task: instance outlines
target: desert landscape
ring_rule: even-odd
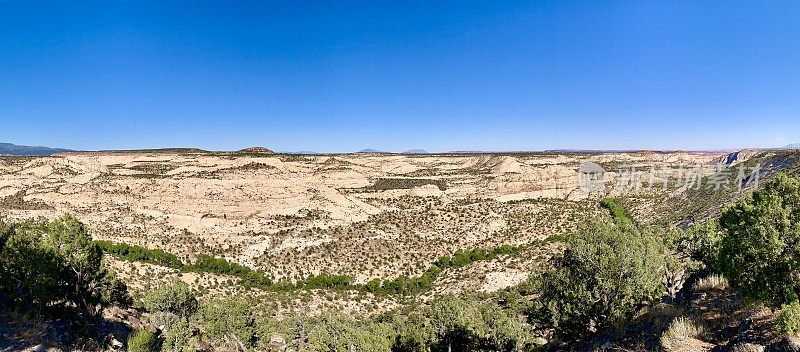
[[[196,150],[159,150],[57,153],[51,156],[9,156],[0,158],[0,213],[5,223],[56,224],[73,215],[104,253],[103,262],[126,287],[135,310],[106,309],[105,319],[138,329],[160,332],[167,340],[180,332],[155,308],[147,308],[154,293],[183,284],[202,307],[245,303],[262,317],[285,323],[301,315],[317,328],[334,312],[361,322],[408,314],[423,307],[430,310],[454,297],[469,297],[466,302],[517,301],[507,308],[527,316],[538,295],[530,291],[569,248],[570,236],[612,219],[621,228],[653,229],[668,242],[673,230],[688,236],[718,217],[725,205],[748,194],[779,174],[798,172],[800,154],[792,150],[748,150],[729,152],[571,152],[406,154],[378,153],[322,154],[276,154],[263,147],[233,152],[211,152]],[[683,274],[693,266],[689,261],[668,272],[663,285],[674,294],[695,280]],[[299,348],[289,332],[271,331],[271,340],[251,345],[268,349]],[[687,300],[684,314],[671,305],[656,309],[647,324],[660,324],[661,315],[699,315],[692,304],[715,305]],[[526,346],[552,347],[552,331],[534,326],[522,342]],[[738,313],[773,321],[776,315],[755,310]],[[725,279],[714,279],[704,286],[727,288]],[[217,349],[226,350],[231,342],[224,339],[214,343]],[[720,299],[740,301],[725,290]],[[770,331],[769,324],[759,327],[760,335]],[[698,340],[697,344],[710,348],[715,344]],[[622,345],[630,332],[617,337]],[[203,338],[193,333],[184,338]]]
[[[0,352],[800,352],[800,142],[800,2],[720,1],[667,2],[631,1],[426,1],[422,2],[274,1],[134,1],[76,2],[0,1]]]
[[[640,166],[637,172],[645,186],[650,168],[675,168],[702,165],[705,176],[714,172],[714,165],[724,162],[730,153],[640,152],[623,153],[412,155],[364,154],[316,155],[132,153],[105,153],[67,154],[43,158],[5,158],[0,167],[0,210],[10,219],[51,219],[70,212],[86,223],[95,238],[162,249],[190,261],[193,253],[214,254],[268,273],[271,277],[294,280],[320,273],[351,275],[362,284],[374,278],[391,278],[400,274],[419,275],[437,258],[463,248],[493,248],[504,244],[519,245],[568,232],[602,211],[597,202],[603,197],[657,198],[666,194],[663,190],[616,190],[620,165]],[[604,188],[588,193],[579,187],[579,164],[589,161],[597,163],[609,171]]]

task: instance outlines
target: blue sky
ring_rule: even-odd
[[[192,146],[221,151],[257,145],[283,151],[305,150],[339,152],[373,148],[392,151],[421,148],[431,151],[466,150],[536,150],[562,148],[617,149],[712,149],[780,146],[800,140],[800,1],[398,1],[293,1],[253,2],[163,1],[45,2],[0,0],[0,142],[86,149],[107,149]]]

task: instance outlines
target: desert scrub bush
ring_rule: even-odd
[[[125,284],[118,280],[103,262],[103,253],[92,240],[83,224],[76,218],[67,214],[48,223],[38,223],[30,222],[7,224],[0,223],[0,294],[10,306],[29,312],[40,312],[44,310],[71,306],[76,308],[87,317],[97,317],[103,306],[111,304],[127,305],[131,302]]]
[[[160,351],[160,347],[157,339],[155,335],[149,331],[145,330],[137,330],[131,334],[129,338],[127,343],[129,352],[153,352]]]
[[[778,331],[786,335],[793,336],[798,336],[800,333],[800,303],[796,301],[794,302],[781,305],[781,312],[776,323],[776,327]]]
[[[699,279],[698,279],[692,288],[696,291],[723,290],[727,289],[729,286],[727,279],[719,274],[711,274],[707,276]]]
[[[679,317],[674,319],[667,329],[662,334],[660,338],[660,343],[663,349],[667,351],[677,350],[684,344],[686,340],[696,338],[703,333],[703,328],[692,320],[684,317]]]
[[[764,188],[749,195],[723,211],[720,218],[720,225],[723,230],[723,237],[720,243],[719,260],[721,271],[729,281],[732,287],[740,291],[745,297],[775,306],[798,300],[800,291],[800,267],[796,264],[800,254],[800,179],[780,174],[773,179],[765,183]]]
[[[192,329],[187,321],[181,320],[171,325],[164,333],[164,340],[161,348],[165,351],[184,351],[188,352],[197,350],[190,347],[198,340],[194,335]]]
[[[707,271],[714,272],[719,272],[719,254],[720,244],[722,237],[717,221],[709,221],[705,222],[692,224],[687,230],[677,229],[672,230],[666,237],[669,247],[679,253],[703,265]]]
[[[486,304],[474,297],[467,298],[445,295],[432,301],[428,307],[416,308],[408,314],[399,314],[385,317],[382,321],[391,323],[394,344],[390,350],[395,351],[522,351],[532,350],[534,339],[529,325],[523,323],[514,312],[499,307],[493,303]]]
[[[255,322],[252,310],[255,303],[243,298],[232,297],[230,298],[216,300],[202,304],[199,311],[199,315],[203,323],[205,335],[213,339],[220,339],[232,335],[246,347],[250,348],[254,347],[257,340]]]
[[[651,233],[639,231],[633,226],[617,226],[602,222],[597,222],[582,228],[567,238],[566,248],[563,254],[553,259],[553,269],[534,278],[533,289],[541,295],[528,313],[531,319],[547,327],[553,328],[557,334],[564,336],[578,336],[605,326],[626,322],[643,302],[651,302],[662,296],[664,289],[662,282],[665,265],[670,258],[662,241]]]
[[[173,283],[159,288],[148,293],[144,298],[144,304],[148,311],[155,312],[164,312],[171,313],[186,318],[198,310],[198,302],[190,288],[183,281],[177,281]]]

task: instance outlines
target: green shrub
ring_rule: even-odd
[[[194,342],[196,342],[188,322],[184,320],[180,320],[168,326],[170,327],[164,332],[164,341],[162,347],[164,351],[179,351],[193,352],[197,349],[191,348]]]
[[[182,280],[175,283],[161,287],[148,293],[144,298],[145,307],[152,312],[168,312],[186,318],[198,310],[198,302],[190,288]]]
[[[256,332],[255,319],[253,315],[252,309],[254,302],[242,298],[230,297],[232,298],[220,299],[202,304],[199,311],[199,315],[202,319],[205,333],[209,338],[223,338],[230,335],[236,336],[246,347],[251,348],[256,344]]]
[[[545,273],[534,279],[534,287],[541,295],[529,312],[531,319],[553,329],[562,336],[577,336],[601,327],[626,321],[642,303],[660,298],[664,291],[662,283],[664,268],[669,257],[662,241],[648,232],[641,232],[631,225],[616,226],[605,223],[596,223],[591,226],[582,228],[568,238],[564,253],[553,260],[554,269]]]
[[[131,334],[128,340],[128,352],[155,352],[160,350],[159,346],[158,341],[155,335],[149,331],[145,330],[138,330]]]
[[[88,234],[83,224],[73,216],[67,214],[46,224],[28,222],[16,224],[0,224],[0,295],[8,297],[12,305],[24,311],[38,311],[55,306],[77,308],[85,317],[96,317],[103,306],[114,303],[125,304],[129,303],[126,286],[115,278],[112,272],[103,264],[101,251]]]
[[[223,258],[217,258],[204,254],[197,255],[195,263],[191,266],[187,266],[187,270],[198,272],[205,272],[217,274],[234,276],[240,278],[243,285],[251,287],[255,287],[266,290],[270,289],[273,283],[271,279],[267,277],[263,274],[248,267],[236,263],[232,263]]]
[[[392,346],[391,331],[385,324],[367,322],[361,323],[338,312],[326,312],[321,315],[318,320],[309,326],[308,337],[309,350],[318,351],[390,351]]]
[[[796,264],[800,255],[800,179],[780,174],[776,178],[766,183],[763,190],[755,192],[724,210],[720,218],[720,225],[723,230],[723,237],[720,244],[719,259],[721,270],[729,281],[732,287],[738,290],[746,297],[754,300],[763,301],[774,306],[798,300],[800,289],[800,267]]]
[[[324,273],[320,273],[322,274],[309,276],[302,282],[302,286],[309,289],[326,289],[345,288],[350,287],[353,281],[352,277],[345,275],[332,275]]]
[[[777,330],[785,335],[796,336],[800,333],[800,303],[796,302],[781,305],[781,312],[776,324]]]
[[[382,281],[378,279],[374,279],[366,284],[362,289],[375,294],[394,294],[409,295],[419,293],[427,290],[431,288],[433,282],[443,270],[450,268],[458,268],[463,267],[478,261],[493,259],[501,255],[508,255],[517,253],[520,249],[520,246],[502,245],[489,250],[479,248],[475,248],[471,250],[457,250],[452,255],[439,257],[428,270],[418,277],[410,277],[401,275],[394,279]]]
[[[668,236],[668,241],[672,249],[702,264],[709,272],[719,272],[719,253],[722,234],[719,228],[717,221],[708,221],[706,222],[692,224],[688,229],[684,230],[676,229]]]
[[[120,257],[129,261],[138,261],[179,269],[183,268],[183,264],[178,257],[173,254],[164,251],[160,249],[149,249],[141,246],[122,243],[115,243],[103,240],[94,241],[105,253],[109,253]]]
[[[608,210],[614,221],[614,222],[620,226],[628,226],[635,225],[635,223],[630,215],[626,212],[624,208],[620,203],[618,199],[612,198],[605,198],[601,200],[600,205],[604,208]]]
[[[516,314],[491,303],[486,304],[476,300],[446,295],[433,300],[427,308],[419,309],[405,317],[395,314],[391,325],[396,334],[391,351],[417,351],[529,351],[534,347],[534,339],[529,326],[521,321]]]

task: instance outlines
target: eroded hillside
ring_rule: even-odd
[[[41,158],[0,158],[0,212],[10,219],[52,218],[69,211],[87,223],[95,238],[159,248],[190,261],[197,252],[215,255],[264,271],[273,277],[294,280],[322,272],[349,275],[362,283],[374,278],[390,278],[400,274],[419,275],[437,258],[465,248],[491,248],[504,244],[520,245],[567,232],[601,211],[596,200],[606,196],[632,197],[639,213],[660,205],[660,200],[686,192],[677,184],[686,166],[701,166],[702,176],[712,174],[717,163],[738,162],[725,153],[623,153],[394,155],[372,154],[318,155],[313,156],[152,152],[72,154]],[[581,165],[592,161],[607,171],[602,186],[587,193],[579,181]],[[668,178],[672,181],[668,188],[647,187],[648,173],[652,170],[671,170]],[[636,174],[643,187],[620,188],[622,180]]]

